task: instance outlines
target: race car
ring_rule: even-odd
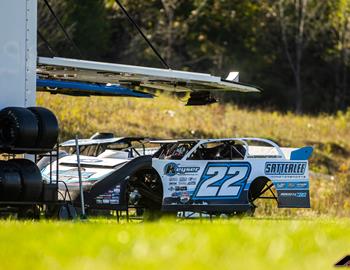
[[[226,139],[192,140],[174,140],[159,142],[163,145],[152,157],[152,167],[156,172],[161,181],[163,192],[161,210],[166,211],[186,211],[216,213],[236,213],[253,212],[255,208],[254,201],[267,192],[272,194],[271,198],[277,201],[278,207],[285,208],[292,208],[296,207],[305,208],[310,208],[309,188],[308,159],[312,153],[312,147],[305,147],[297,149],[280,147],[271,140],[255,138],[230,138]]]
[[[191,139],[154,141],[150,142],[162,146],[152,155],[141,156],[128,160],[110,159],[95,157],[82,157],[82,167],[83,181],[87,183],[84,190],[87,205],[92,208],[117,209],[140,208],[155,212],[159,211],[168,212],[200,212],[210,214],[239,214],[248,212],[252,213],[256,207],[254,203],[258,198],[265,197],[263,193],[268,192],[272,194],[271,198],[277,201],[278,208],[310,208],[308,164],[308,160],[312,153],[312,147],[292,148],[281,148],[271,140],[255,138],[228,138],[226,139]],[[77,185],[77,167],[74,161],[60,159],[59,180],[68,183]],[[77,191],[72,200],[79,204],[79,195]],[[48,175],[49,171],[44,169],[43,174]]]
[[[81,173],[84,190],[88,190],[97,180],[103,180],[114,171],[119,168],[120,165],[124,165],[136,157],[153,154],[158,148],[150,148],[145,146],[148,140],[140,137],[115,137],[110,133],[96,133],[89,139],[79,139],[78,143],[80,155]],[[70,140],[60,144],[58,163],[54,157],[44,157],[38,162],[38,166],[41,170],[45,182],[52,182],[59,181],[59,195],[60,199],[68,199],[73,201],[79,196],[79,188],[78,167],[76,151],[76,140]],[[115,198],[115,192],[119,192],[119,186],[114,188],[108,204],[118,202]],[[102,203],[106,203],[105,199]]]
[[[137,137],[115,137],[113,133],[101,132],[103,133],[97,132],[88,139],[78,139],[79,152],[81,155],[88,156],[98,156],[102,154],[102,156],[107,156],[111,155],[115,158],[117,154],[119,157],[126,158],[141,155],[139,152],[143,155],[150,154],[146,148],[144,142],[149,139]],[[59,145],[59,149],[58,156],[60,158],[65,156],[72,155],[76,153],[76,143],[75,138],[64,142]],[[55,152],[54,150],[52,155],[45,155],[39,156],[37,164],[40,169],[44,168],[50,163],[56,160],[57,156],[56,150]]]

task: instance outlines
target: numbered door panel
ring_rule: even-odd
[[[194,200],[219,200],[223,201],[230,200],[238,200],[243,190],[251,171],[251,167],[249,163],[245,162],[208,162],[193,193],[192,198]]]
[[[251,173],[251,166],[249,162],[243,161],[219,161],[187,160],[155,160],[153,165],[160,175],[163,183],[163,204],[167,205],[171,204],[188,205],[211,205],[216,204],[220,205],[227,204],[247,204],[247,192],[244,188]]]

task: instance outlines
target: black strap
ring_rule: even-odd
[[[40,38],[44,43],[47,48],[51,54],[52,57],[56,56],[57,54],[53,48],[50,44],[40,32],[38,29],[37,33]]]
[[[44,0],[44,1],[50,12],[54,17],[56,21],[57,22],[64,33],[66,37],[71,43],[75,49],[78,53],[81,58],[84,58],[82,53],[76,44],[72,39],[67,32],[59,19],[53,10],[51,6],[48,1],[49,0]]]
[[[124,7],[120,2],[119,0],[115,0],[115,1],[127,17],[129,21],[133,24],[140,34],[151,48],[153,51],[157,56],[165,67],[168,69],[170,69],[169,65],[167,63],[156,49],[145,35],[137,24],[132,18]]]

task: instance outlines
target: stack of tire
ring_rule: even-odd
[[[40,107],[31,107],[27,108],[17,107],[8,107],[0,110],[0,153],[19,154],[25,154],[23,153],[34,154],[45,153],[53,149],[57,141],[59,130],[57,118],[50,110]],[[43,183],[41,173],[39,169],[35,163],[27,159],[11,159],[7,161],[0,161],[0,201],[22,201],[31,202],[38,201],[42,193]]]

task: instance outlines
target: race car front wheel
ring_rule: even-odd
[[[149,220],[158,219],[161,215],[161,210],[163,194],[163,190],[162,183],[160,177],[156,171],[152,169],[148,169],[137,172],[130,180],[129,183],[129,189],[130,193],[137,191],[140,195],[137,204],[139,207],[145,209],[142,212],[145,219]]]

